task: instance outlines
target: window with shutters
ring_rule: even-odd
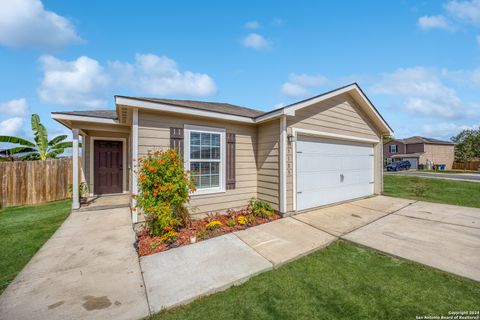
[[[225,162],[226,156],[225,150],[226,140],[225,129],[185,125],[184,139],[185,137],[184,156],[186,169],[190,170],[190,174],[194,179],[197,190],[194,194],[201,194],[219,192],[225,192],[225,170],[226,166]]]

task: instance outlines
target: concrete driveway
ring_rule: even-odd
[[[139,319],[149,315],[148,305],[137,255],[133,246],[135,240],[128,207],[115,209],[72,213],[62,225],[25,267],[0,297],[0,319]]]
[[[295,216],[294,218],[336,236],[396,256],[411,260],[468,278],[480,281],[480,209],[379,196],[349,203],[320,209]]]

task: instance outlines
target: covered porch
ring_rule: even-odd
[[[97,208],[105,206],[123,206],[130,205],[131,199],[132,181],[131,176],[134,166],[132,154],[132,112],[106,111],[92,111],[60,112],[52,113],[52,118],[72,130],[73,148],[72,152],[73,166],[72,193],[72,209],[88,210],[88,208]]]

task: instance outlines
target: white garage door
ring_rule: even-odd
[[[360,197],[372,195],[374,191],[374,155],[373,145],[353,142],[347,142],[309,137],[299,137],[297,143],[296,165],[297,195],[297,211]]]
[[[418,159],[416,158],[405,158],[402,160],[409,161],[411,165],[411,168],[409,169],[416,170],[418,169]]]

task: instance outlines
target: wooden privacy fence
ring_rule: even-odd
[[[68,192],[67,191],[68,185],[72,183],[72,158],[62,158],[42,161],[24,161],[0,162],[0,208],[12,206],[35,204],[64,199],[67,198]]]
[[[480,166],[480,161],[472,161],[470,162],[465,163],[467,164],[460,162],[454,162],[452,168],[455,169],[459,169],[474,170],[478,170],[478,169]]]

